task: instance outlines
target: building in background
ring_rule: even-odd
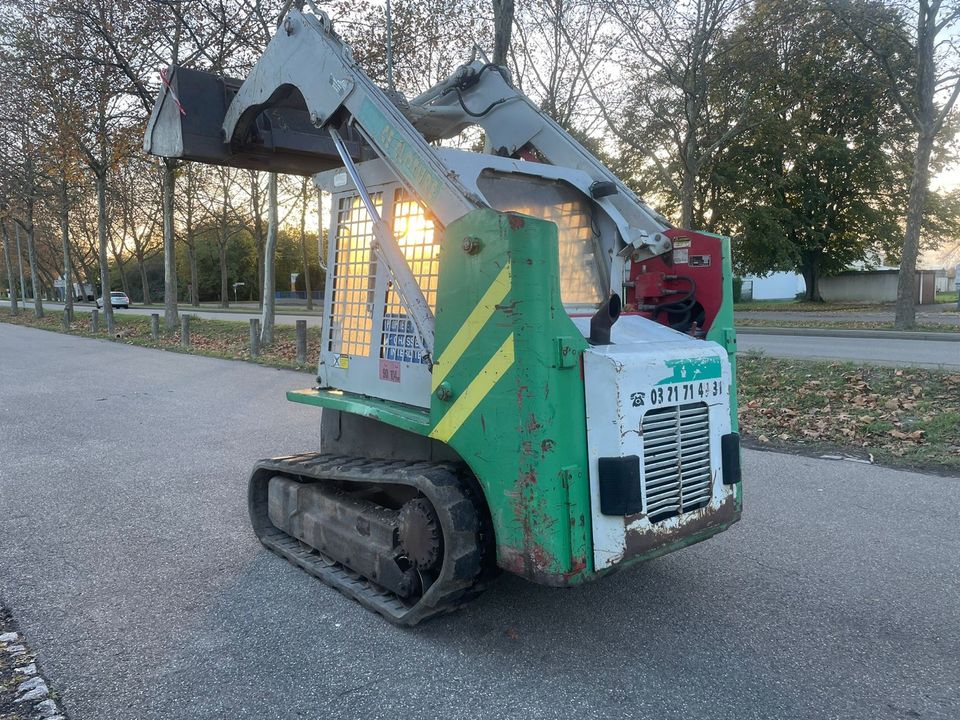
[[[753,275],[748,275],[743,278],[741,289],[741,300],[747,301],[752,300],[793,300],[800,294],[804,293],[806,289],[805,281],[802,276],[794,272],[774,272],[762,277]]]
[[[849,270],[836,275],[822,278],[819,283],[820,293],[824,301],[837,302],[890,303],[896,302],[899,274],[899,270],[895,268],[882,268],[871,270]],[[936,288],[936,270],[916,270],[917,304],[931,304],[935,302]]]

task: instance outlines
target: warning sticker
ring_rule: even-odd
[[[711,264],[711,255],[693,255],[689,257],[689,265],[692,267],[709,267]]]
[[[689,248],[691,245],[691,239],[684,237],[680,237],[673,240],[673,248]]]
[[[380,379],[385,381],[399,383],[401,382],[401,367],[400,362],[391,360],[380,359],[379,364],[379,375]]]
[[[673,253],[673,257],[674,263],[683,264],[687,264],[688,262],[689,250],[685,248],[677,248],[675,245]]]
[[[349,369],[350,360],[349,356],[345,355],[338,355],[335,362],[336,367],[343,369]]]

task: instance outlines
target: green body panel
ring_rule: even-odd
[[[583,381],[579,356],[588,345],[566,313],[560,299],[557,229],[553,223],[525,216],[478,210],[447,227],[441,251],[434,374],[442,376],[451,394],[448,401],[433,397],[430,415],[436,427],[430,435],[448,443],[468,463],[484,488],[495,528],[500,567],[548,584],[568,584],[591,571],[590,508]],[[460,331],[483,306],[487,291],[506,271],[510,282],[490,317],[469,344],[457,346]],[[512,338],[513,352],[492,369],[502,372],[471,413],[463,417],[457,401],[470,400],[468,387],[490,370],[491,357]],[[480,251],[470,255],[462,249],[464,237],[480,238]],[[453,351],[455,364],[447,360]]]
[[[305,389],[286,392],[286,396],[289,401],[338,410],[376,419],[399,428],[425,435],[430,429],[430,417],[427,411],[402,404],[366,396],[357,395],[336,390],[320,389]]]
[[[736,387],[736,335],[734,321],[733,298],[733,278],[731,248],[731,241],[729,237],[698,231],[701,234],[716,238],[721,241],[722,256],[723,289],[721,306],[707,334],[706,339],[717,343],[726,349],[731,367],[732,386],[729,393],[731,417],[731,428],[733,432],[738,432],[738,409]]]
[[[722,255],[723,289],[721,306],[706,337],[710,340],[716,342],[726,349],[731,367],[731,385],[729,396],[732,432],[739,432],[737,391],[736,334],[734,321],[733,284],[731,241],[729,237],[707,233],[701,233],[717,238],[721,241]],[[733,489],[737,512],[742,510],[742,483],[738,483]]]

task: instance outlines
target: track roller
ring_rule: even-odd
[[[489,560],[486,548],[490,541],[480,497],[454,464],[442,463],[393,461],[314,453],[259,461],[250,478],[248,501],[251,520],[257,536],[266,547],[397,625],[411,626],[436,615],[456,609],[480,593],[484,569]]]

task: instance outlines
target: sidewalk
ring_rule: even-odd
[[[773,327],[767,326],[761,327],[741,326],[737,325],[736,330],[739,335],[803,336],[821,337],[887,339],[916,340],[950,342],[960,342],[960,330],[956,333],[944,332],[904,331],[893,330],[815,327]]]
[[[737,324],[744,323],[748,324],[750,320],[808,321],[855,322],[893,322],[896,316],[893,309],[825,311],[755,310],[737,310],[735,306],[734,313]],[[955,326],[960,332],[960,313],[956,313],[956,304],[939,304],[935,305],[918,306],[916,314],[917,324],[925,324]]]

